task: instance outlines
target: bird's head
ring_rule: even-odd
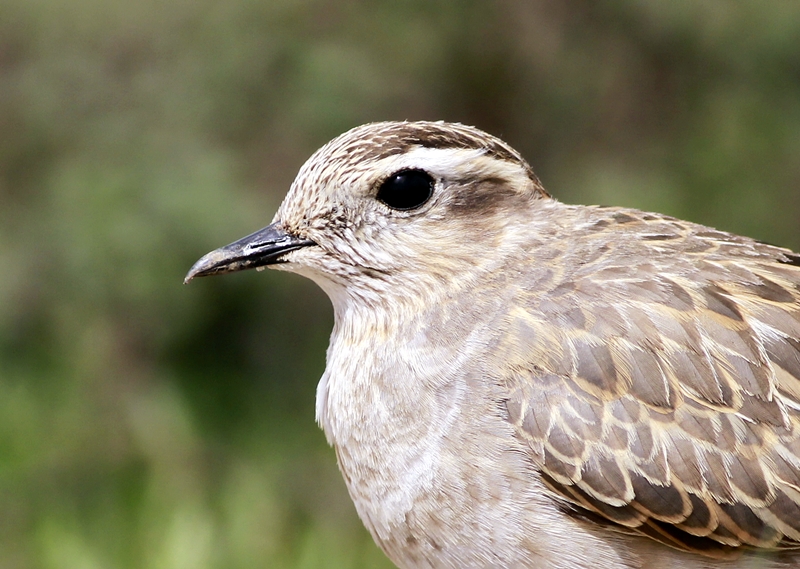
[[[185,279],[251,268],[270,267],[293,271],[312,278],[333,296],[337,290],[380,292],[400,279],[414,278],[416,285],[452,279],[466,267],[483,265],[507,236],[509,223],[529,215],[531,204],[551,201],[528,165],[516,151],[502,141],[470,126],[441,122],[386,122],[363,125],[343,134],[316,151],[302,167],[270,226],[204,256],[192,268]]]

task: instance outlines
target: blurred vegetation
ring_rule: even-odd
[[[314,386],[322,371],[332,316],[327,300],[313,285],[293,275],[249,272],[182,285],[182,276],[199,255],[266,225],[304,158],[328,139],[362,122],[391,119],[443,119],[474,124],[506,139],[527,157],[551,192],[565,201],[625,205],[665,212],[798,249],[800,239],[800,4],[791,0],[616,1],[434,0],[324,2],[320,0],[141,0],[0,0],[0,513],[0,568],[346,568],[390,566],[358,522],[322,434],[313,423]]]

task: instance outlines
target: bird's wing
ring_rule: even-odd
[[[658,253],[638,267],[602,263],[553,290],[510,316],[510,334],[531,339],[533,354],[509,355],[510,370],[506,387],[508,416],[531,451],[545,481],[565,508],[619,530],[645,534],[671,546],[721,557],[744,548],[800,548],[800,258],[784,250],[748,241],[729,244],[733,252],[724,250],[693,257],[691,251],[669,272],[658,266]]]

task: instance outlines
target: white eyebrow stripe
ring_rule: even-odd
[[[488,155],[486,149],[441,148],[416,147],[406,152],[386,157],[376,162],[376,170],[389,173],[404,169],[422,169],[434,176],[442,178],[452,177],[454,173],[458,173],[459,177],[480,174],[484,176],[497,176],[512,179],[518,176],[528,178],[527,171],[522,163],[504,160]]]

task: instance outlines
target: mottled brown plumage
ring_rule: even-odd
[[[333,300],[336,316],[326,372],[318,389],[317,416],[336,452],[356,508],[378,544],[401,567],[532,567],[613,569],[654,567],[796,567],[800,556],[800,257],[788,250],[666,216],[627,209],[563,205],[550,197],[521,156],[501,141],[471,127],[444,123],[378,123],[355,128],[319,150],[302,168],[271,227],[201,258],[187,277],[268,265],[305,274],[320,284]],[[407,209],[381,200],[378,193],[394,176],[409,170],[431,178],[431,197]]]
[[[519,302],[514,330],[530,327],[548,346],[509,382],[508,415],[540,466],[549,488],[566,501],[565,511],[577,515],[592,513],[591,518],[623,531],[639,532],[671,546],[719,557],[733,555],[740,546],[781,549],[800,546],[800,403],[800,270],[797,257],[788,251],[674,219],[626,210],[595,209],[595,223],[582,230],[607,240],[611,230],[615,238],[602,253],[584,262],[560,288],[557,295]]]

